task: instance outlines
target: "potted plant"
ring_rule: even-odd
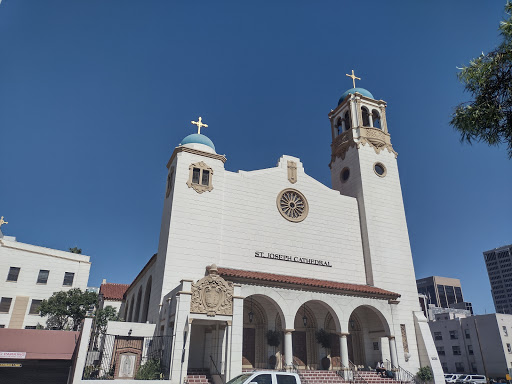
[[[330,367],[330,360],[329,356],[330,354],[331,342],[330,333],[323,329],[323,328],[315,332],[315,334],[317,343],[321,345],[325,350],[326,356],[321,360],[322,368],[327,371]]]
[[[268,330],[266,336],[268,345],[274,348],[274,352],[272,356],[269,357],[269,361],[270,369],[276,369],[277,367],[277,363],[276,348],[280,346],[281,340],[281,332],[280,332],[276,330]]]

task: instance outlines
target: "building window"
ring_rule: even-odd
[[[460,346],[452,346],[453,355],[461,355],[461,351]]]
[[[5,325],[4,324],[0,324],[0,328],[5,328]]]
[[[434,339],[437,340],[443,340],[442,335],[442,333],[440,332],[434,332]]]
[[[39,308],[42,302],[42,300],[39,300],[33,299],[31,303],[30,310],[29,309],[29,314],[39,315]]]
[[[191,188],[192,188],[198,193],[208,192],[213,189],[212,182],[213,169],[203,162],[191,164],[189,167],[189,179],[186,184]]]
[[[470,339],[470,331],[469,329],[465,329],[465,337],[466,339]]]
[[[448,372],[448,367],[446,362],[443,362],[441,363],[443,371],[446,373]]]
[[[450,339],[455,340],[453,339],[458,339],[458,334],[456,330],[451,331],[449,332],[450,334]]]
[[[468,353],[469,355],[473,355],[474,353],[472,345],[468,345]]]
[[[507,343],[507,349],[509,353],[512,353],[512,347],[510,343]]]
[[[373,342],[373,349],[374,351],[378,351],[379,349],[379,342]]]
[[[174,168],[175,167],[171,167],[168,176],[167,181],[166,198],[169,197],[171,191],[173,186]]]
[[[40,270],[38,275],[37,284],[47,284],[47,282],[49,274],[49,270]]]
[[[461,362],[456,362],[455,365],[455,369],[457,373],[464,373],[465,369],[464,368],[464,364]]]
[[[349,178],[350,174],[350,171],[348,167],[346,167],[341,171],[340,178],[342,183],[346,182]]]
[[[0,313],[9,313],[10,308],[12,300],[12,298],[2,297],[0,303]]]
[[[478,373],[476,364],[475,362],[471,362],[471,373]]]
[[[383,177],[386,176],[387,171],[385,166],[382,163],[378,162],[374,164],[374,171],[379,177]]]
[[[445,355],[445,351],[443,346],[438,346],[437,349],[438,355],[441,355],[439,356],[443,355],[443,356]]]
[[[25,326],[25,329],[36,329],[36,326]]]
[[[506,326],[502,326],[502,328],[504,336],[508,336],[508,332]]]
[[[65,272],[64,280],[63,281],[63,285],[66,286],[72,286],[73,284],[74,277],[74,273],[69,272]]]
[[[7,281],[10,282],[17,282],[20,270],[20,268],[18,267],[10,267],[9,272],[7,277]]]

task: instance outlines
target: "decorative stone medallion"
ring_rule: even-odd
[[[277,207],[281,215],[286,219],[292,222],[300,222],[304,220],[307,216],[309,210],[308,203],[304,195],[298,191],[294,189],[285,189],[278,194],[277,199]]]
[[[208,316],[223,315],[232,315],[233,309],[233,283],[225,281],[218,273],[217,266],[213,263],[208,269],[208,275],[192,285],[192,292],[190,312],[195,313],[204,313]]]

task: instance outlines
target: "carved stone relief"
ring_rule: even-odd
[[[293,184],[297,182],[297,166],[296,162],[288,160],[290,161],[287,162],[288,176],[288,180]]]
[[[192,292],[190,312],[195,313],[203,313],[213,317],[216,315],[232,315],[233,309],[233,283],[225,281],[218,273],[217,266],[213,263],[208,270],[209,275],[192,284]]]
[[[407,339],[406,328],[405,324],[400,324],[402,339],[404,353],[408,353],[409,352],[408,343]]]

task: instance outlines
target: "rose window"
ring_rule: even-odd
[[[290,221],[295,222],[299,222],[305,219],[308,213],[308,204],[306,198],[299,192],[293,189],[285,189],[278,195],[277,202],[277,206],[279,211],[284,218]]]

